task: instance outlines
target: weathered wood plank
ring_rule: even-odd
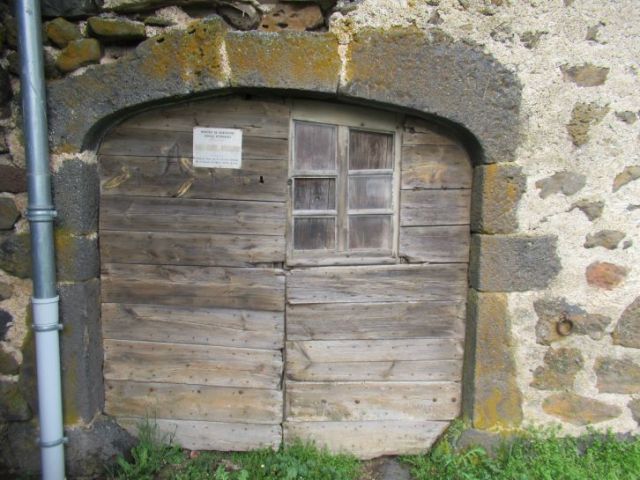
[[[449,264],[447,265],[401,265],[366,267],[335,267],[300,269],[291,271],[287,283],[287,299],[290,304],[311,303],[359,303],[405,301],[448,301],[460,298],[466,294],[466,266],[462,264]]]
[[[367,362],[429,361],[442,360],[461,360],[463,353],[462,338],[426,338],[420,339],[364,340],[332,340],[286,341],[287,354],[301,362],[305,360],[312,363]]]
[[[470,221],[470,190],[466,189],[457,190],[401,190],[400,226],[431,226],[454,225],[468,225]]]
[[[244,451],[265,448],[277,449],[282,442],[282,429],[280,425],[268,425],[196,421],[161,419],[152,419],[160,433],[186,449],[195,450]],[[118,417],[117,422],[124,428],[136,436],[139,426],[145,418],[132,417]]]
[[[462,147],[450,145],[412,145],[402,147],[402,170],[401,185],[402,189],[423,188],[429,189],[450,188],[471,188],[472,182],[472,169],[468,155]]]
[[[335,362],[319,363],[313,362],[301,355],[299,350],[287,351],[285,372],[288,380],[311,382],[329,382],[392,381],[426,382],[445,381],[458,382],[461,380],[462,360],[410,361],[381,361],[359,362]]]
[[[287,305],[286,315],[287,321],[287,340],[315,340],[378,339],[437,337],[461,337],[464,332],[465,304],[463,299],[457,302],[422,302],[362,303],[315,304]]]
[[[286,381],[286,420],[307,421],[339,421],[412,420],[416,421],[433,420],[452,420],[459,415],[460,407],[461,387],[459,383],[449,382],[432,382],[418,383],[394,382],[342,383],[338,382],[314,383]]]
[[[400,227],[399,255],[411,262],[434,262],[438,263],[455,262],[469,262],[469,254],[470,230],[468,225],[433,227]]]
[[[289,108],[282,100],[274,99],[255,99],[247,100],[237,97],[226,97],[179,104],[175,106],[153,109],[139,114],[134,117],[123,122],[122,126],[130,128],[142,128],[172,131],[192,131],[192,127],[241,128],[244,135],[259,136],[278,138],[287,138],[289,130]]]
[[[99,155],[99,161],[102,187],[101,196],[147,196],[216,199],[257,200],[263,201],[285,202],[287,197],[287,163],[285,159],[268,160],[243,160],[241,169],[193,169],[188,165],[182,165],[179,158],[171,157],[112,156],[108,155]]]
[[[122,124],[110,131],[103,141],[98,152],[101,155],[140,156],[146,157],[165,156],[189,159],[193,158],[193,132],[157,130],[143,128],[132,128]],[[288,152],[288,140],[284,138],[270,138],[247,135],[243,135],[242,144],[242,159],[286,159]]]
[[[282,355],[280,351],[208,346],[113,340],[105,339],[104,344],[104,377],[108,380],[125,380],[143,382],[178,383],[194,385],[205,385],[229,387],[275,389],[280,388],[280,378],[282,371]]]
[[[259,264],[285,262],[285,236],[252,235],[223,235],[198,233],[114,231],[103,230],[100,236],[101,254],[103,262],[164,265],[201,266],[249,267]]]
[[[385,455],[400,455],[417,454],[427,452],[448,426],[450,422],[422,421],[386,421],[364,422],[337,421],[333,422],[304,422],[286,421],[284,425],[284,436],[285,442],[290,443],[295,439],[300,439],[304,441],[313,441],[335,453],[350,453],[362,459],[376,458]]]
[[[102,196],[100,207],[100,229],[109,230],[211,233],[258,235],[277,235],[284,236],[286,221],[286,207],[284,203],[228,200],[213,200],[180,198],[108,196]]]
[[[281,270],[262,268],[258,269],[242,268],[168,266],[123,264],[102,264],[102,300],[107,303],[125,303],[197,307],[237,308],[255,310],[284,311],[284,275]]]
[[[202,386],[161,383],[118,381],[106,380],[105,385],[105,412],[113,416],[157,417],[178,420],[201,420],[205,421],[268,424],[281,423],[283,414],[283,396],[281,390],[275,390]]]
[[[109,339],[131,340],[174,343],[199,344],[261,349],[281,349],[284,344],[284,314],[280,312],[270,312],[228,309],[211,309],[184,307],[170,307],[150,305],[116,304],[104,303],[102,307],[102,317],[103,337]]]
[[[443,128],[431,122],[415,117],[406,117],[404,122],[403,145],[412,144],[447,145],[455,145],[457,142],[452,135]]]

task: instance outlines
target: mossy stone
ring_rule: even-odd
[[[101,56],[101,48],[99,42],[94,39],[79,39],[71,42],[63,49],[56,62],[57,68],[63,72],[70,72],[87,65],[95,63],[99,63]]]
[[[48,39],[60,48],[64,48],[72,41],[82,38],[82,36],[78,26],[61,17],[59,17],[45,24],[45,32]]]

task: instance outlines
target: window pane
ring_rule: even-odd
[[[295,144],[294,161],[296,170],[336,170],[336,127],[329,125],[305,123],[295,122]]]
[[[356,177],[352,176],[349,179],[349,209],[362,209],[391,208],[392,192],[392,176],[360,176]]]
[[[299,217],[294,219],[294,250],[301,250],[335,249],[335,218],[331,217]]]
[[[391,169],[393,165],[393,142],[392,135],[351,130],[349,140],[349,169],[354,170],[377,169]]]
[[[335,210],[335,178],[296,178],[294,181],[294,209],[299,210]]]
[[[354,215],[349,217],[349,249],[375,248],[392,249],[392,219],[390,215]]]

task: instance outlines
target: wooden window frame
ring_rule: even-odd
[[[403,115],[390,112],[309,100],[293,100],[291,106],[288,183],[287,216],[287,266],[298,266],[390,264],[399,263],[399,229],[401,138]],[[335,242],[336,250],[294,250],[294,186],[295,178],[312,178],[330,177],[336,179],[336,237]],[[348,227],[350,211],[348,205],[348,178],[365,175],[391,176],[391,206],[387,209],[362,210],[358,213],[371,215],[377,213],[391,216],[391,249],[370,248],[348,251],[349,232]],[[305,122],[337,126],[337,142],[336,171],[296,171],[294,163],[295,143],[295,122]],[[368,132],[390,134],[393,139],[393,164],[391,169],[363,170],[349,171],[349,134],[351,130],[360,130]],[[324,216],[315,212],[295,212],[299,216]]]

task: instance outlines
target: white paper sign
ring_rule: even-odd
[[[242,129],[210,128],[194,127],[193,132],[193,163],[194,167],[214,168],[241,168],[242,154]]]

